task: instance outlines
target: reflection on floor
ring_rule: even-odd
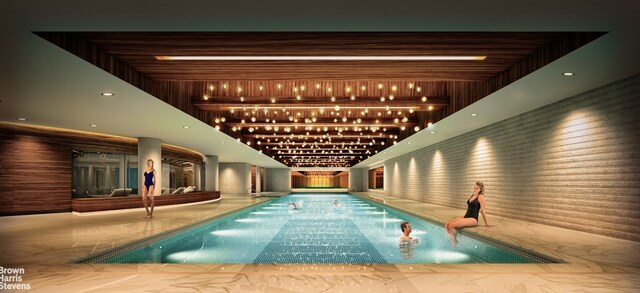
[[[70,213],[5,217],[0,218],[0,265],[5,268],[25,268],[21,283],[29,284],[34,292],[263,292],[345,292],[349,291],[386,292],[555,292],[576,291],[597,292],[608,291],[631,292],[640,290],[640,258],[636,257],[640,243],[498,217],[490,217],[495,228],[479,227],[466,229],[471,232],[494,238],[527,249],[565,260],[564,264],[531,264],[505,265],[501,264],[427,265],[254,265],[108,264],[71,264],[72,260],[138,239],[237,210],[269,199],[244,196],[224,196],[220,202],[158,209],[151,221],[144,220],[144,210],[139,210],[78,216]],[[464,213],[464,211],[381,195],[381,193],[357,193],[364,197],[373,197],[391,206],[441,222]]]

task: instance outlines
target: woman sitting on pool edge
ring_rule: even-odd
[[[485,205],[484,186],[482,182],[479,181],[473,186],[474,192],[467,201],[468,208],[466,214],[462,217],[455,218],[449,221],[444,225],[445,231],[449,236],[453,246],[458,245],[456,228],[472,227],[478,225],[478,217],[479,212],[482,214],[486,227],[494,227],[494,225],[489,225],[486,216]]]

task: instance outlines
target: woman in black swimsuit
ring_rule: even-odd
[[[444,226],[446,232],[449,236],[454,246],[458,244],[457,237],[456,228],[460,228],[476,226],[478,225],[478,218],[479,212],[482,214],[486,227],[494,227],[488,224],[485,211],[485,205],[484,186],[482,182],[476,182],[473,188],[474,192],[467,201],[468,208],[464,217],[457,217],[447,222]]]
[[[142,196],[142,200],[147,213],[145,217],[147,220],[153,217],[154,203],[155,176],[156,173],[154,167],[154,161],[151,159],[147,159],[147,167],[143,175],[145,179],[143,189]],[[150,210],[147,202],[147,197],[151,198],[150,199]]]

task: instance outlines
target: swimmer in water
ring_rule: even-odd
[[[418,243],[418,239],[411,238],[410,234],[412,231],[411,227],[409,223],[405,221],[400,225],[403,234],[400,238],[399,249],[400,247],[400,255],[405,259],[413,259],[413,245]]]
[[[405,221],[400,225],[401,231],[402,229],[403,234],[400,238],[400,243],[401,245],[406,244],[416,244],[420,241],[417,239],[415,239],[409,235],[412,231],[412,229],[409,222]]]

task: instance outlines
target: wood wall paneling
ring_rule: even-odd
[[[0,215],[10,215],[35,213],[71,211],[72,190],[72,150],[95,151],[114,153],[137,154],[137,139],[113,136],[94,133],[7,123],[0,123]],[[163,145],[163,155],[195,162],[202,162],[202,154],[175,146]]]

